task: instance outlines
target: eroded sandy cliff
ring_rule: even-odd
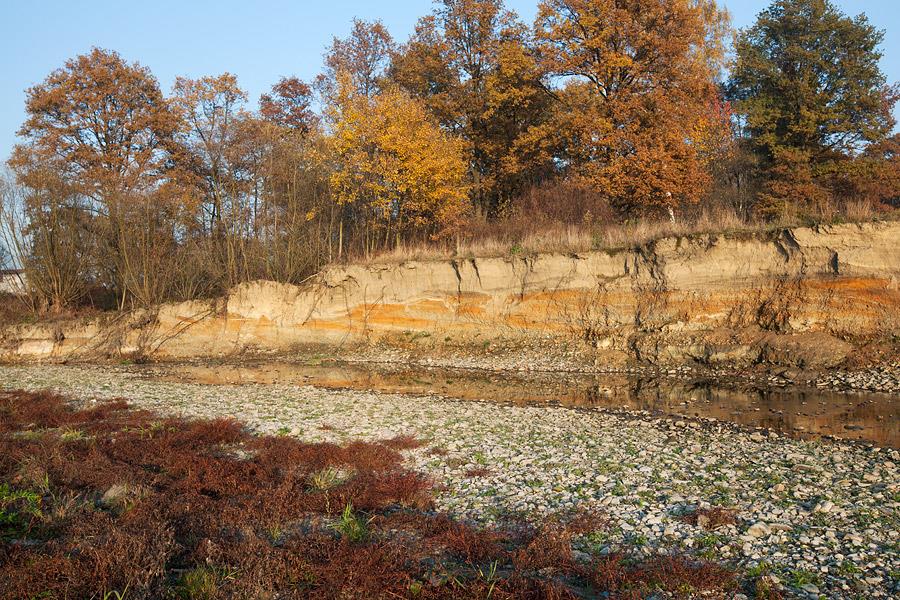
[[[166,305],[154,310],[48,325],[17,326],[1,333],[0,360],[75,359],[139,356],[155,359],[219,356],[255,349],[286,352],[301,345],[401,340],[419,334],[435,346],[477,344],[493,337],[576,341],[607,362],[641,361],[664,365],[694,363],[740,366],[763,362],[808,368],[826,368],[840,364],[856,345],[900,336],[900,223],[887,223],[788,230],[766,235],[707,235],[690,238],[668,238],[628,251],[522,257],[472,259],[331,268],[302,286],[257,281],[237,287],[224,299]]]

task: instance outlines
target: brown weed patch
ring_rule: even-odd
[[[724,594],[738,589],[738,581],[734,572],[718,565],[679,556],[664,556],[653,558],[641,563],[631,563],[620,554],[612,554],[597,561],[592,574],[592,581],[597,588],[607,590],[613,597],[624,598],[644,598],[660,590],[674,597],[687,598],[700,596],[707,597],[724,597]]]
[[[490,476],[493,472],[491,470],[485,467],[475,467],[465,471],[463,475],[467,478],[481,478]]]
[[[573,558],[572,537],[605,527],[603,518],[588,513],[549,520],[540,528],[478,529],[432,511],[432,483],[403,466],[400,450],[421,445],[406,435],[380,443],[312,444],[285,437],[251,436],[237,421],[164,418],[115,400],[80,409],[51,393],[0,392],[0,599],[43,597],[102,598],[125,592],[128,598],[422,598],[567,599],[581,597],[584,590],[623,598],[637,590],[731,590],[735,577],[716,565],[663,557],[631,565],[611,556],[590,564]]]
[[[405,434],[403,435],[399,435],[383,441],[382,444],[397,450],[403,450],[419,448],[425,443],[411,435]]]
[[[709,530],[714,530],[727,525],[734,525],[736,522],[736,514],[734,510],[720,507],[712,507],[710,508],[699,508],[682,516],[681,520],[689,524]]]

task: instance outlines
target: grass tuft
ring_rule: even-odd
[[[0,487],[0,539],[7,540],[26,535],[32,528],[34,524],[42,518],[42,498],[38,493],[28,490],[14,489],[4,482]]]
[[[309,475],[308,480],[309,489],[312,491],[327,491],[337,487],[351,478],[353,473],[345,469],[341,469],[329,466],[319,470]]]
[[[334,526],[335,530],[339,532],[345,539],[352,543],[359,543],[367,540],[369,535],[368,525],[370,521],[364,519],[353,511],[353,507],[352,503],[348,503],[345,507],[339,519]]]

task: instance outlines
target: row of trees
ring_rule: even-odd
[[[260,98],[255,111],[233,75],[177,80],[167,96],[147,68],[100,48],[75,58],[28,91],[22,141],[12,154],[0,225],[8,245],[27,270],[38,306],[59,310],[101,290],[121,306],[203,296],[255,277],[298,283],[330,260],[378,251],[415,240],[451,239],[472,217],[497,223],[521,208],[517,199],[558,182],[583,190],[571,218],[583,221],[600,203],[620,218],[684,218],[695,205],[727,203],[747,217],[768,218],[859,201],[886,206],[900,196],[900,174],[892,108],[899,97],[879,69],[881,33],[862,17],[846,18],[827,0],[776,0],[751,28],[736,34],[733,63],[726,60],[730,29],[727,14],[712,0],[541,0],[535,24],[528,28],[498,0],[439,0],[406,43],[397,45],[381,22],[354,21],[350,35],[327,48],[322,74],[310,83],[286,77]],[[532,201],[529,210],[555,212]]]

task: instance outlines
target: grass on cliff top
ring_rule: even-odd
[[[403,467],[400,450],[418,445],[414,438],[400,437],[380,443],[311,444],[284,437],[260,437],[249,434],[237,421],[165,418],[129,408],[124,401],[105,402],[81,409],[52,393],[0,392],[0,598],[435,598],[642,598],[660,591],[675,597],[726,597],[739,587],[735,574],[725,567],[687,557],[659,556],[639,561],[617,554],[594,557],[590,563],[574,559],[571,538],[604,528],[604,518],[586,513],[551,519],[536,529],[523,524],[498,529],[477,529],[432,511],[432,483]]]
[[[408,261],[444,260],[454,258],[480,258],[534,255],[544,253],[569,254],[593,251],[607,251],[612,252],[638,247],[667,237],[690,237],[710,234],[714,235],[747,236],[775,232],[788,228],[900,220],[900,210],[876,210],[865,203],[848,207],[844,213],[824,215],[816,218],[789,215],[773,221],[745,220],[729,209],[701,209],[695,214],[680,218],[674,222],[667,219],[639,219],[622,223],[612,218],[580,224],[565,224],[531,215],[518,216],[498,221],[469,223],[459,238],[442,243],[434,242],[402,245],[390,251],[374,255],[361,262],[379,264],[390,264]]]

